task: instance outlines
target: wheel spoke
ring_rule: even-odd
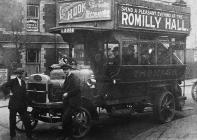
[[[173,99],[170,99],[166,104],[166,106],[168,106],[173,103]]]
[[[158,110],[156,110],[158,114],[155,114],[162,123],[165,123],[171,121],[174,117],[175,113],[174,109],[175,111],[175,102],[173,94],[169,93],[171,92],[166,91],[166,92],[159,94],[161,95],[157,97],[159,97],[157,101],[159,102],[157,102],[159,106],[158,105]]]
[[[166,110],[165,107],[162,107],[160,111],[161,112],[165,111]]]
[[[23,120],[19,120],[15,122],[17,123],[16,124],[20,122],[21,121]]]
[[[80,138],[86,135],[88,132],[90,128],[89,120],[89,116],[88,116],[89,114],[85,111],[87,110],[80,109],[78,110],[74,113],[72,117],[73,121],[73,136],[77,138]]]
[[[21,127],[23,131],[24,129],[24,124],[22,122],[22,127]]]
[[[193,88],[192,97],[194,101],[197,101],[197,85],[195,84]]]
[[[167,97],[166,96],[163,102],[162,106],[165,106],[168,101]]]
[[[82,127],[87,129],[88,127],[88,125],[84,124],[80,126],[82,126]]]
[[[174,109],[169,109],[168,111],[172,113],[176,110]]]

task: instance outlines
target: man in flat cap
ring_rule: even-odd
[[[16,76],[17,74],[16,78],[9,80],[6,84],[5,82],[4,87],[9,89],[11,91],[10,96],[9,104],[8,107],[10,111],[9,122],[10,120],[10,134],[11,140],[17,139],[16,138],[16,115],[18,112],[22,120],[25,127],[27,139],[32,139],[31,136],[31,124],[29,116],[27,112],[27,102],[28,100],[26,94],[26,85],[24,79],[23,81],[24,70],[21,68],[17,68],[17,69],[15,72]]]

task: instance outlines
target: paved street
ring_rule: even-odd
[[[137,114],[132,116],[124,115],[124,114],[117,117],[109,117],[103,114],[101,119],[92,129],[90,133],[84,140],[129,140],[134,139],[138,140],[151,139],[180,139],[178,138],[184,139],[188,139],[188,140],[197,138],[197,129],[196,125],[197,119],[197,109],[196,105],[191,98],[191,83],[197,79],[193,79],[195,80],[190,80],[186,81],[186,85],[187,85],[185,89],[187,98],[186,104],[183,112],[178,112],[175,120],[170,123],[161,125],[156,123],[153,119],[151,112],[141,114]],[[33,133],[35,137],[36,137],[40,140],[56,140],[60,139],[61,135],[61,129],[57,129],[60,124],[51,124],[40,122],[36,128]],[[8,110],[7,107],[2,107],[0,110],[0,140],[9,140]],[[18,132],[18,138],[21,140],[25,140],[25,137],[23,133]],[[4,106],[8,104],[8,100],[0,100],[0,106]]]

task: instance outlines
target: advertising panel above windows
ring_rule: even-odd
[[[59,3],[59,13],[60,23],[65,23],[78,22],[87,21],[106,20],[110,20],[111,18],[111,0],[82,0],[84,1],[66,2]]]
[[[188,14],[178,13],[167,11],[163,11],[159,10],[151,9],[140,7],[128,5],[118,5],[118,26],[122,28],[142,29],[160,31],[176,32],[183,33],[189,33],[190,29],[190,15]]]
[[[38,31],[38,20],[36,19],[27,19],[26,24],[26,30],[29,31]]]

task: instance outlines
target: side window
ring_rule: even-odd
[[[136,40],[123,40],[122,43],[122,64],[125,65],[137,65],[138,63],[138,53],[139,49],[138,44],[134,41]]]
[[[184,57],[184,50],[174,50],[173,55],[173,64],[184,64],[184,60],[185,62]]]
[[[135,44],[129,43],[131,44],[124,44],[122,48],[122,64],[125,65],[137,65],[138,63],[138,58],[137,53],[138,55],[137,50],[137,45]]]
[[[156,64],[156,57],[155,53],[156,47],[154,43],[148,42],[144,42],[146,43],[142,43],[140,44],[141,52],[140,57],[141,55],[141,65],[152,65]]]
[[[107,59],[107,64],[114,65],[119,65],[120,63],[120,48],[119,44],[105,44],[105,48],[103,49],[105,49],[104,54]]]
[[[74,52],[71,53],[74,53],[73,57],[77,62],[78,64],[83,65],[85,64],[84,47],[84,44],[74,44]]]
[[[186,46],[185,42],[179,41],[180,42],[176,42],[173,47],[173,45],[172,44],[172,49],[173,53],[172,54],[172,64],[184,64],[185,60],[184,54],[185,56],[184,51],[185,53],[184,48],[186,48]],[[196,54],[195,50],[194,52],[194,56]]]
[[[169,48],[168,48],[161,43],[158,43],[157,46],[157,63],[158,65],[162,65],[171,64],[171,54]]]

